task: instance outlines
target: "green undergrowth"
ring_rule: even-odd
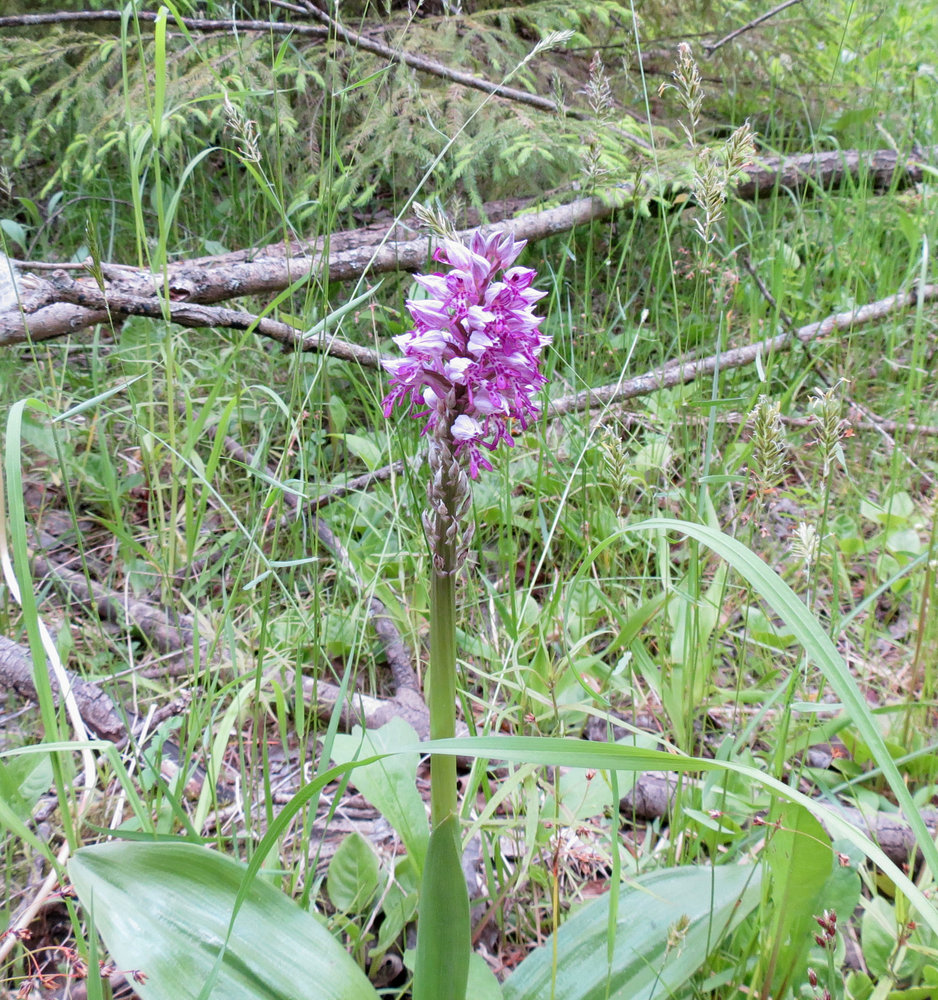
[[[146,265],[159,275],[169,262],[410,216],[411,199],[443,208],[462,226],[467,208],[519,196],[530,210],[592,193],[621,205],[612,217],[530,244],[519,263],[536,268],[548,335],[546,401],[624,381],[682,358],[720,356],[714,375],[618,403],[544,419],[474,485],[469,570],[458,580],[459,705],[473,743],[463,743],[461,835],[475,866],[473,997],[737,996],[928,997],[938,981],[933,866],[889,862],[866,837],[878,823],[932,805],[935,781],[935,306],[925,301],[734,368],[732,350],[931,282],[937,229],[933,169],[915,186],[876,191],[864,176],[836,190],[776,191],[753,203],[727,199],[706,245],[691,196],[702,144],[717,145],[749,117],[762,153],[927,145],[933,140],[932,20],[902,5],[833,5],[830,15],[799,5],[712,54],[693,48],[704,77],[696,159],[679,91],[657,89],[675,67],[676,32],[716,39],[762,12],[745,3],[718,21],[714,4],[654,8],[570,0],[516,5],[339,5],[344,24],[457,68],[567,103],[583,120],[492,98],[338,43],[270,32],[200,35],[183,16],[229,16],[228,8],[168,6],[157,25],[134,20],[1,32],[0,99],[0,250],[17,259]],[[40,621],[65,665],[141,719],[180,699],[144,753],[95,745],[89,780],[66,712],[39,684],[39,709],[6,692],[0,764],[5,929],[47,871],[66,877],[59,846],[79,850],[68,872],[82,900],[56,903],[59,920],[8,952],[0,975],[19,988],[105,958],[153,977],[141,994],[288,995],[290,977],[346,983],[333,995],[406,997],[427,824],[416,736],[400,718],[369,737],[339,732],[339,713],[316,714],[305,680],[384,699],[394,687],[370,614],[380,600],[423,676],[429,600],[420,422],[382,413],[383,373],[230,329],[188,329],[138,316],[116,324],[0,350],[7,546],[26,600],[0,586],[0,634],[41,658]],[[371,291],[331,326],[338,337],[391,354],[418,286],[404,273],[344,284],[318,277],[279,300],[271,314],[305,331]],[[29,568],[29,557],[51,550],[71,570],[119,595],[187,616],[201,645],[181,659]],[[286,496],[310,499],[403,458],[403,470],[333,501],[317,514],[344,550],[327,543],[313,514],[296,515]],[[626,797],[641,774],[676,772],[671,803],[648,816]],[[135,952],[114,915],[142,920],[160,905],[179,923]],[[200,793],[161,768],[158,749],[169,741],[208,772]],[[386,838],[340,825],[355,788],[381,815]],[[262,937],[277,925],[279,970],[230,914],[235,902]],[[187,986],[159,957],[197,937]],[[332,966],[287,945],[313,937],[348,953]],[[215,901],[205,923],[186,901],[186,877]],[[284,9],[254,3],[237,16],[283,21]],[[162,898],[151,877],[166,864],[179,876]],[[636,123],[622,108],[654,115],[654,129]],[[236,306],[259,313],[271,303],[239,299]],[[570,33],[530,55],[551,30]],[[89,996],[111,989],[91,975]]]

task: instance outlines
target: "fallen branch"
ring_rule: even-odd
[[[328,34],[326,27],[301,23],[235,19],[213,19],[173,16],[172,21],[191,31],[212,33],[255,32],[302,35],[325,39]],[[7,28],[30,27],[72,23],[121,22],[125,16],[123,12],[115,10],[60,11],[37,14],[20,14],[0,17],[0,29]],[[160,15],[155,12],[136,10],[129,16],[131,20],[144,23],[155,23]]]
[[[704,43],[703,48],[708,57],[730,41],[755,28],[777,14],[803,0],[783,0],[783,2],[761,15],[727,34],[715,43]]]
[[[94,684],[85,681],[72,671],[65,671],[83,722],[98,737],[120,745],[127,738],[123,717],[110,697]],[[0,686],[14,691],[21,697],[30,701],[38,701],[33,672],[33,662],[30,650],[0,635]],[[59,703],[59,685],[54,671],[49,667],[49,680],[55,702]]]
[[[189,31],[208,33],[254,32],[312,37],[320,41],[335,37],[347,45],[461,86],[548,112],[579,120],[590,120],[593,116],[591,112],[565,107],[550,98],[486,79],[445,65],[421,55],[398,49],[345,27],[311,4],[301,7],[290,3],[289,10],[302,17],[314,17],[322,23],[314,25],[296,21],[283,22],[235,19],[229,20],[186,17],[173,17],[172,21]],[[40,14],[24,14],[0,17],[0,29],[84,22],[121,22],[123,13],[115,10],[97,11],[63,11]],[[650,143],[638,136],[621,130],[624,139],[648,151],[654,150]],[[153,12],[137,11],[131,16],[135,21],[154,24],[159,16]],[[626,111],[639,122],[648,125],[637,113]]]
[[[83,574],[60,565],[38,554],[31,560],[35,576],[45,576],[72,595],[79,602],[93,605],[101,617],[122,627],[137,631],[162,652],[173,654],[187,653],[194,656],[196,630],[194,618],[186,614],[176,612],[171,615],[162,608],[124,596],[94,581],[89,582]],[[210,646],[206,639],[199,637],[199,658],[204,666],[209,660]]]
[[[892,432],[899,429],[900,425],[893,421],[884,421],[853,397],[845,395],[852,411],[866,418],[861,424],[854,415],[854,425],[864,429],[873,430],[880,434],[890,451],[895,451],[897,447],[895,440],[892,436]],[[764,298],[777,313],[788,333],[795,333],[792,318],[780,308],[748,257],[745,260],[745,265]],[[935,483],[935,479],[915,462],[909,454],[902,453],[903,460],[914,469],[923,480],[932,487]],[[829,389],[838,379],[833,376],[829,376],[824,380]],[[919,429],[918,425],[908,423],[905,427]],[[921,432],[926,432],[928,428],[921,428]]]
[[[569,117],[585,121],[593,117],[592,113],[565,108],[552,99],[484,79],[450,67],[431,59],[395,48],[348,29],[311,3],[305,2],[302,8],[290,8],[298,10],[304,9],[311,16],[319,20],[340,39],[351,47],[358,48],[425,73],[495,96],[509,99],[547,112],[564,114]],[[637,137],[630,137],[647,149],[652,149],[650,145]]]
[[[908,422],[899,422],[882,418],[860,419],[860,412],[851,404],[847,418],[851,429],[857,431],[874,431],[887,434],[902,433],[911,436],[938,437],[938,426],[917,424]],[[780,414],[779,418],[786,427],[810,429],[819,427],[818,417],[814,415],[806,416],[796,416]],[[720,422],[726,424],[746,424],[750,418],[748,414],[732,411],[720,414]],[[622,414],[627,423],[636,423],[644,425],[646,421],[634,414]],[[691,421],[702,426],[707,423],[707,418]]]
[[[673,362],[631,379],[565,396],[551,402],[547,408],[547,418],[556,418],[574,412],[620,403],[632,398],[690,382],[715,372],[744,366],[789,348],[798,342],[805,344],[838,331],[847,330],[879,321],[905,309],[912,308],[921,302],[938,300],[938,285],[929,285],[888,297],[852,310],[831,315],[820,321],[803,326],[791,332],[782,333],[747,346],[729,350],[690,362]]]
[[[353,281],[367,275],[423,269],[432,250],[429,238],[412,236],[400,227],[390,231],[383,225],[336,233],[312,243],[291,242],[168,264],[164,276],[155,276],[145,269],[104,265],[105,286],[102,293],[91,279],[75,282],[87,305],[65,302],[52,283],[35,276],[34,287],[20,289],[20,306],[0,310],[0,346],[67,335],[110,319],[105,305],[114,299],[115,309],[150,300],[149,314],[141,304],[133,306],[143,314],[165,316],[168,307],[208,305],[245,296],[271,297],[295,283],[327,274],[330,281]],[[783,158],[765,157],[747,171],[747,180],[736,190],[736,197],[751,200],[780,186],[801,192],[834,186],[865,175],[876,190],[919,181],[923,175],[923,164],[938,158],[938,147],[905,157],[887,149],[871,152],[850,151]],[[501,225],[517,238],[535,242],[608,217],[650,194],[649,189],[623,185],[605,198],[583,198],[558,207],[502,219]],[[195,325],[215,326],[220,316],[181,311],[177,315]],[[289,327],[281,333],[292,343],[297,332]],[[499,218],[506,206],[498,205],[488,217]],[[509,207],[517,213],[530,203],[516,202]],[[19,271],[29,271],[27,264],[13,261]]]
[[[283,322],[232,309],[162,300],[154,297],[142,298],[114,293],[102,294],[96,284],[74,280],[65,271],[55,271],[50,282],[60,300],[108,314],[110,318],[137,315],[157,319],[167,319],[180,326],[192,328],[228,328],[254,332],[302,352],[316,351],[369,368],[380,368],[382,357],[375,351],[350,343],[325,332],[309,334]]]

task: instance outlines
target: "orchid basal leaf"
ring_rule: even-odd
[[[364,974],[322,924],[273,886],[259,878],[253,880],[229,935],[230,917],[245,874],[245,866],[206,848],[181,842],[145,843],[109,842],[79,849],[68,864],[69,875],[82,903],[120,969],[138,971],[145,977],[133,987],[144,1000],[195,1000],[217,972],[209,997],[219,1000],[294,1000],[301,996],[310,1000],[377,1000],[377,994]]]

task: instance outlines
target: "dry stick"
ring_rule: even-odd
[[[910,435],[931,436],[938,436],[938,426],[933,426],[899,422],[876,418],[871,420],[854,418],[851,414],[847,416],[851,429],[892,433],[903,432]],[[818,424],[818,416],[799,417],[781,414],[780,419],[785,425],[795,428],[816,428]],[[747,414],[731,411],[720,415],[721,422],[736,424],[745,424],[751,419]],[[701,418],[699,423],[706,424],[706,418]],[[635,415],[630,414],[626,417],[634,419]],[[861,413],[857,408],[856,413]]]
[[[365,491],[375,484],[403,473],[406,467],[406,463],[402,459],[388,465],[352,478],[343,483],[332,486],[323,491],[314,498],[304,503],[304,508],[314,512],[350,494]]]
[[[369,368],[380,368],[382,357],[377,352],[342,340],[327,333],[307,334],[286,323],[239,310],[115,294],[102,294],[96,285],[75,281],[65,272],[54,272],[51,283],[61,300],[95,310],[104,311],[117,316],[137,315],[158,319],[166,319],[181,326],[193,328],[216,327],[251,330],[301,352],[316,351]]]
[[[639,376],[615,384],[564,396],[550,403],[547,409],[547,417],[554,418],[600,406],[606,406],[694,380],[720,370],[742,367],[778,351],[786,350],[796,342],[806,343],[838,331],[864,326],[916,305],[920,301],[938,300],[938,285],[926,285],[921,288],[897,294],[852,310],[831,315],[820,321],[762,340],[755,344],[733,349],[691,362],[674,362]]]
[[[848,401],[853,409],[867,418],[865,421],[853,422],[854,427],[877,431],[883,438],[890,450],[895,451],[897,446],[890,433],[905,427],[911,433],[928,433],[929,428],[909,423],[905,424],[883,420],[852,397],[846,396]],[[763,296],[773,309],[777,310],[782,322],[790,329],[793,325],[792,320],[779,306],[747,256],[744,260],[744,264]],[[930,486],[935,484],[934,478],[918,466],[908,454],[902,454],[905,460]],[[822,375],[820,377],[830,386],[831,380]]]
[[[87,736],[87,729],[80,710],[75,687],[69,674],[65,669],[51,636],[43,621],[40,617],[36,623],[48,664],[36,665],[39,670],[45,665],[50,672],[53,690],[57,690],[66,707],[66,713],[77,740],[84,741]],[[67,838],[56,855],[56,861],[30,902],[22,911],[14,916],[0,946],[0,963],[20,939],[16,932],[27,927],[45,903],[58,881],[58,871],[63,868],[70,854],[70,843]],[[6,526],[6,505],[2,479],[0,479],[0,567],[6,586],[17,604],[22,605],[20,589],[10,556]],[[80,796],[76,808],[76,819],[83,817],[90,802],[97,778],[91,749],[86,746],[80,752],[83,762]],[[8,667],[14,658],[11,649],[6,648]]]
[[[497,84],[482,78],[449,67],[441,63],[394,48],[347,29],[324,12],[307,3],[304,8],[312,16],[318,19],[348,45],[365,50],[394,62],[401,63],[415,69],[456,83],[462,86],[529,105],[544,111],[559,113],[578,120],[586,120],[593,117],[590,113],[564,108],[552,99],[501,84]]]
[[[762,15],[734,30],[715,43],[703,45],[704,51],[708,56],[730,41],[756,27],[787,8],[802,1],[800,0],[786,0]]]
[[[171,22],[179,24],[190,30],[208,32],[252,31],[313,36],[322,39],[327,37],[327,29],[318,25],[314,25],[252,20],[230,20],[183,17],[177,19],[173,17]],[[121,11],[111,10],[96,11],[63,11],[40,14],[24,14],[0,17],[0,28],[37,26],[80,22],[121,21],[124,16]],[[135,11],[132,16],[133,20],[152,23],[156,22],[159,14],[147,11]]]
[[[858,429],[871,430],[893,434],[900,432],[910,435],[931,436],[938,436],[938,426],[931,426],[912,423],[904,423],[886,419],[875,415],[870,415],[868,410],[864,413],[870,418],[866,420],[857,420],[851,419],[852,426]]]
[[[74,696],[84,723],[100,738],[120,745],[126,738],[126,731],[123,719],[111,698],[96,685],[85,681],[72,671],[66,671],[71,691]],[[32,657],[29,649],[0,635],[0,686],[14,691],[28,701],[38,701],[34,678]],[[60,696],[58,681],[53,670],[49,667],[50,684],[57,704]]]
[[[400,235],[376,249],[388,236],[384,225],[333,233],[327,246],[321,239],[312,244],[278,244],[170,264],[164,279],[174,305],[210,304],[246,295],[265,296],[275,295],[306,275],[328,274],[330,281],[358,280],[362,275],[423,269],[432,248],[428,238],[399,239]],[[779,185],[798,191],[837,185],[863,171],[877,190],[922,179],[922,163],[938,157],[938,148],[933,147],[914,159],[886,150],[863,153],[851,151],[761,160],[747,171],[748,178],[736,191],[737,198],[753,199]],[[86,298],[99,306],[91,309],[65,302],[47,281],[37,290],[25,290],[20,306],[0,311],[0,346],[61,336],[109,320],[103,299]],[[630,185],[623,185],[611,199],[585,198],[557,207],[501,220],[517,239],[534,241],[567,232],[577,226],[608,217],[618,209],[627,209],[637,194]],[[107,266],[107,296],[155,300],[155,277],[148,270]],[[503,216],[502,204],[492,207],[493,218]],[[516,202],[510,207],[519,212],[530,202]],[[198,314],[179,313],[196,321]],[[203,314],[200,319],[220,319]],[[87,283],[75,283],[84,290]]]
[[[166,653],[178,653],[195,649],[195,620],[188,614],[168,611],[145,602],[128,598],[96,582],[89,582],[83,574],[55,563],[37,554],[32,560],[33,571],[40,576],[48,576],[52,582],[65,589],[81,602],[93,603],[100,616],[118,625],[137,629],[159,650]],[[209,661],[209,645],[205,638],[199,638],[199,655],[203,665]]]

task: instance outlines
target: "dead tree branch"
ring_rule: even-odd
[[[214,325],[224,316],[183,310],[182,306],[209,305],[245,296],[271,297],[304,278],[313,280],[326,273],[330,281],[350,281],[382,273],[419,270],[427,264],[432,243],[399,227],[390,231],[383,225],[332,234],[327,244],[321,239],[308,244],[297,241],[169,264],[166,275],[158,277],[141,268],[106,266],[103,298],[93,295],[98,286],[89,279],[77,282],[88,305],[65,302],[52,283],[35,277],[32,288],[21,290],[20,307],[0,310],[0,346],[59,337],[110,320],[104,305],[113,297],[117,306],[152,299],[147,311],[135,305],[140,314],[164,314],[169,304],[180,309],[178,316],[194,325]],[[887,150],[864,153],[853,151],[782,158],[765,158],[748,170],[748,179],[737,189],[737,197],[751,200],[780,186],[804,193],[818,187],[831,187],[864,175],[876,189],[917,182],[923,175],[922,164],[938,159],[938,147],[912,158]],[[558,207],[502,219],[501,225],[519,238],[534,242],[610,216],[617,210],[627,210],[650,191],[623,184],[610,198],[583,198]],[[280,337],[292,341],[298,332],[289,327],[279,330]],[[505,205],[494,206],[489,218],[502,218]],[[248,322],[244,315],[233,314],[236,326]],[[525,207],[521,201],[508,207],[516,213]],[[368,354],[355,355],[355,360],[365,365]],[[159,302],[158,285],[170,303]]]
[[[720,354],[690,361],[675,361],[640,375],[617,383],[559,397],[546,407],[546,418],[552,419],[597,408],[604,408],[680,384],[686,384],[713,373],[719,365],[720,370],[746,366],[773,353],[788,350],[798,342],[806,343],[834,332],[868,324],[916,305],[920,294],[923,302],[938,299],[938,285],[927,285],[919,291],[914,290],[871,303],[852,311],[831,315],[822,320],[742,348],[728,350]],[[343,486],[328,490],[310,504],[316,510],[351,492],[369,488],[375,482],[382,481],[402,471],[404,463],[398,462],[365,474]],[[912,424],[898,425],[890,421],[868,421],[858,425],[860,429],[879,431],[902,428],[911,433],[931,434],[934,428]]]
[[[79,602],[93,605],[101,617],[119,626],[135,630],[162,652],[173,654],[186,653],[194,655],[197,630],[194,619],[185,613],[170,613],[146,602],[123,596],[96,582],[87,580],[83,574],[60,565],[40,555],[35,555],[31,561],[34,575],[47,578]],[[208,662],[210,648],[206,638],[199,637],[199,652],[202,665]]]
[[[87,682],[71,671],[65,671],[82,718],[87,727],[100,738],[119,744],[127,737],[123,718],[110,697],[94,684]],[[0,686],[15,691],[20,697],[32,701],[38,701],[33,672],[33,662],[30,650],[0,635]],[[57,678],[50,666],[49,678],[54,697],[58,703],[59,691]]]
[[[63,271],[53,272],[50,283],[61,300],[95,311],[108,313],[111,318],[138,315],[156,319],[166,319],[180,326],[192,328],[228,328],[254,332],[302,352],[316,351],[369,368],[379,368],[382,358],[377,352],[342,340],[328,333],[307,334],[286,323],[246,312],[221,307],[175,302],[153,297],[143,298],[118,294],[102,294],[95,283],[87,281],[76,281]]]
[[[205,33],[257,32],[312,37],[320,41],[335,37],[347,45],[461,86],[548,112],[579,120],[590,120],[591,113],[577,109],[566,108],[549,98],[503,84],[496,83],[416,54],[392,47],[367,36],[350,30],[311,4],[304,5],[284,4],[284,8],[301,17],[314,17],[322,23],[314,25],[294,20],[285,22],[235,19],[229,20],[182,17],[174,17],[172,22],[189,31]],[[0,17],[0,29],[86,22],[120,22],[123,16],[119,10],[98,11],[66,11]],[[627,141],[648,151],[654,149],[647,141],[626,131],[620,131],[621,136]],[[138,11],[132,16],[139,22],[154,23],[159,15],[152,12]],[[628,115],[645,125],[649,124],[639,114],[627,110]]]
[[[889,859],[900,866],[908,863],[915,856],[917,849],[913,832],[900,814],[878,813],[871,817],[852,807],[840,804],[825,803],[825,807],[838,817],[865,833],[880,846]],[[632,788],[620,801],[620,812],[625,820],[648,821],[668,817],[678,785],[677,776],[650,771],[637,777]],[[938,830],[938,809],[925,809],[920,815],[931,832]],[[681,780],[686,788],[691,780],[684,776]],[[824,816],[818,818],[824,824]]]
[[[173,17],[171,21],[191,31],[211,33],[226,32],[257,32],[311,36],[320,39],[325,39],[329,32],[324,26],[289,22],[231,19],[212,19],[185,17],[177,19]],[[0,29],[73,23],[116,22],[120,23],[124,15],[120,10],[104,10],[98,11],[86,10],[82,11],[64,11],[15,15],[0,17]],[[137,10],[131,16],[132,20],[145,23],[155,23],[159,16],[156,12]]]
[[[715,43],[703,45],[705,53],[709,56],[730,41],[755,28],[787,8],[803,0],[786,0],[765,13],[729,33]]]
[[[547,409],[548,418],[556,418],[574,412],[620,403],[632,398],[693,381],[716,371],[742,367],[779,351],[786,350],[798,342],[806,343],[838,331],[847,330],[879,321],[902,310],[915,307],[919,301],[935,301],[938,297],[938,285],[928,285],[921,288],[894,295],[846,312],[833,314],[820,321],[803,326],[790,333],[782,333],[747,346],[728,350],[705,358],[688,362],[673,362],[641,375],[610,385],[586,390],[555,399]]]
[[[588,113],[571,109],[565,109],[552,99],[501,84],[497,84],[430,59],[392,47],[346,28],[323,11],[308,2],[303,5],[308,14],[317,19],[347,45],[367,51],[392,61],[481,92],[519,102],[544,111],[564,114],[568,117],[584,120],[592,117]]]

